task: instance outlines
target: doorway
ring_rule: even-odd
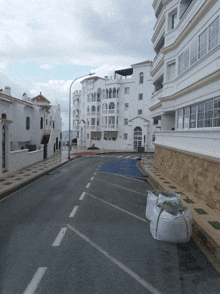
[[[137,148],[142,146],[142,131],[141,127],[137,126],[136,128],[135,126],[134,133],[134,150],[138,150],[139,149]]]

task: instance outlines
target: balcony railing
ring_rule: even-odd
[[[115,113],[115,109],[109,109],[108,113]]]

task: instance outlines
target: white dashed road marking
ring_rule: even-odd
[[[69,224],[67,224],[68,227],[80,237],[87,242],[101,253],[105,256],[116,265],[133,278],[149,291],[154,294],[161,294],[160,292],[134,272],[127,267],[122,263],[115,258],[113,257],[100,247],[83,234],[81,233]]]
[[[46,267],[41,267],[37,269],[37,271],[33,277],[31,281],[27,287],[23,294],[34,294],[38,286],[38,285],[40,282],[47,269]]]
[[[91,179],[91,182],[94,178],[95,177],[91,177],[90,181]]]
[[[61,229],[58,235],[52,245],[53,246],[59,246],[66,232],[67,228],[65,227]]]
[[[94,172],[94,175],[96,175],[96,172]]]
[[[86,193],[84,192],[83,192],[80,197],[79,200],[83,200]]]
[[[70,215],[68,216],[71,218],[73,218],[75,215],[77,211],[79,206],[75,206],[72,211]]]
[[[115,158],[120,158],[124,156],[118,156]]]
[[[86,187],[87,188],[89,188],[91,184],[92,183],[88,183]]]

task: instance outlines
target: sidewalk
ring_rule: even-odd
[[[138,166],[142,173],[146,176],[156,189],[167,190],[167,191],[180,193],[182,194],[181,199],[184,205],[188,206],[190,210],[193,217],[193,239],[204,249],[203,253],[207,254],[207,250],[212,254],[208,257],[218,271],[220,270],[220,212],[217,208],[212,207],[206,202],[202,200],[197,198],[191,193],[179,185],[175,183],[159,172],[153,167],[153,159],[145,158],[139,162],[138,161]]]

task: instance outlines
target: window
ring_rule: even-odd
[[[198,56],[199,59],[203,57],[207,52],[207,30],[205,30],[199,37],[199,41]]]
[[[100,120],[101,119],[97,118],[97,126],[101,125],[100,124]]]
[[[87,113],[91,112],[90,111],[89,105],[87,108]]]
[[[209,50],[210,50],[215,47],[218,43],[219,33],[219,18],[217,18],[209,27]]]
[[[115,116],[110,116],[108,119],[109,126],[110,125],[115,125]]]
[[[109,109],[115,109],[115,103],[111,102],[109,105]]]
[[[30,117],[26,117],[26,129],[29,130],[30,128]]]
[[[138,98],[138,100],[143,100],[143,93],[139,93]]]
[[[190,109],[190,128],[196,128],[196,120],[197,110],[197,106],[191,106]]]
[[[128,109],[129,107],[129,103],[125,103],[124,106],[125,109]]]
[[[186,51],[182,53],[179,57],[179,74],[180,74],[186,70],[189,66],[189,49],[186,50]]]
[[[214,117],[213,126],[216,127],[220,127],[220,99],[218,99],[214,101]]]
[[[124,125],[128,125],[128,119],[126,117],[124,120]]]
[[[46,125],[48,125],[48,119],[46,119]]]
[[[163,75],[159,77],[153,84],[155,88],[155,92],[158,91],[163,88]]]
[[[176,63],[174,62],[167,65],[167,81],[171,81],[175,79],[175,71]]]
[[[117,132],[111,131],[105,131],[104,134],[104,139],[107,140],[116,140],[118,136]]]
[[[177,12],[175,12],[175,13],[171,15],[171,29],[174,29],[176,25],[177,16]]]
[[[158,119],[153,119],[153,125],[158,125]]]
[[[53,122],[53,129],[55,129],[55,122]]]
[[[143,84],[144,80],[144,75],[142,71],[139,75],[139,83],[142,84]]]
[[[87,126],[89,126],[89,119],[87,119]]]
[[[179,110],[178,109],[177,116],[177,129],[182,129],[183,127],[183,109]]]
[[[7,114],[6,113],[2,113],[2,117],[1,115],[2,119],[7,119]]]
[[[43,117],[41,117],[40,122],[40,129],[43,129]]]
[[[197,60],[198,52],[198,44],[197,40],[191,45],[190,58],[190,65],[194,64]]]
[[[129,87],[125,87],[125,94],[129,94]]]
[[[89,139],[89,133],[87,133],[87,139]]]
[[[94,140],[100,140],[101,138],[102,133],[100,132],[91,132],[91,139]]]
[[[141,115],[142,113],[142,109],[139,109],[138,111],[138,115]]]
[[[91,118],[91,125],[94,126],[95,126],[95,118]]]
[[[123,138],[125,140],[127,140],[128,136],[127,132],[126,134],[125,132]]]
[[[210,102],[206,102],[205,105],[205,119],[204,124],[205,122],[205,127],[212,127],[213,125],[213,101],[208,101]]]
[[[190,113],[190,109],[191,108],[187,107],[183,109],[183,127],[184,129],[188,129],[189,127]]]

